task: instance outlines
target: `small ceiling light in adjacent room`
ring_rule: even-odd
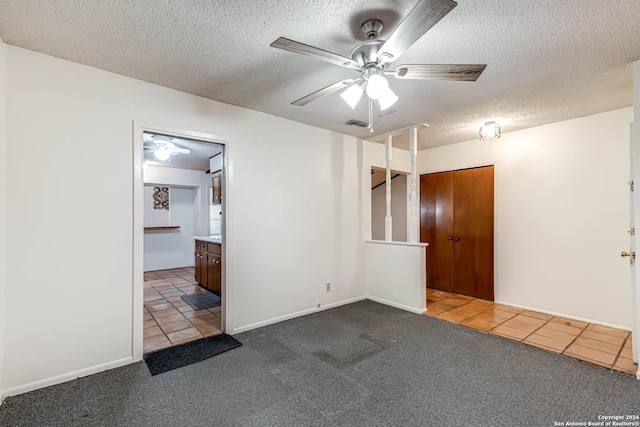
[[[171,155],[171,150],[167,147],[163,145],[161,145],[155,152],[155,156],[158,161],[164,161],[168,160]]]
[[[479,133],[479,140],[489,140],[498,139],[501,135],[501,128],[500,124],[495,121],[485,122],[480,128]]]

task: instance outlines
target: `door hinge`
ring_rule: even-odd
[[[635,228],[631,228],[628,232],[630,235],[634,236],[635,234]]]
[[[630,190],[633,191],[634,191],[634,181],[630,181],[629,183],[630,187]]]

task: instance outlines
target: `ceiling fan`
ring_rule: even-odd
[[[397,66],[394,70],[388,70],[389,66],[431,28],[458,5],[454,0],[420,0],[399,25],[387,40],[377,39],[384,25],[377,19],[369,19],[362,24],[361,28],[368,40],[356,46],[351,52],[349,58],[321,49],[282,37],[271,43],[272,47],[308,56],[340,66],[358,71],[359,77],[347,79],[334,83],[293,102],[292,105],[303,106],[315,100],[340,90],[345,91],[340,95],[353,110],[366,90],[369,100],[369,128],[372,133],[372,105],[375,100],[381,111],[389,110],[398,98],[389,87],[385,76],[393,76],[399,79],[428,79],[462,81],[476,81],[485,68],[487,64],[460,64],[456,65],[436,64],[409,64]]]
[[[150,153],[155,153],[156,160],[163,161],[169,160],[171,156],[175,156],[179,154],[190,154],[192,150],[180,147],[173,143],[173,138],[162,135],[153,135],[148,138],[146,133],[145,135],[144,142],[149,144],[143,146],[144,150]]]

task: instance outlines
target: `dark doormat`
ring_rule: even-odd
[[[241,343],[229,335],[225,334],[210,337],[169,348],[145,355],[144,359],[152,375],[155,375],[202,361],[242,345]]]
[[[209,291],[205,291],[199,293],[181,296],[181,298],[196,310],[207,309],[207,308],[216,307],[221,305],[221,297]]]

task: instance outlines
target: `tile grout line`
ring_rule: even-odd
[[[538,348],[568,357],[572,359],[588,363],[595,366],[601,367],[603,366],[589,361],[593,359],[585,358],[580,358],[566,354],[566,351],[588,328],[592,323],[585,322],[586,326],[568,343],[560,353],[553,351],[548,348],[530,345],[524,342],[524,341],[548,324],[554,319],[559,318],[558,316],[552,316],[551,319],[547,320],[533,331],[520,340],[517,340],[511,337],[501,335],[493,334],[505,339]],[[482,331],[462,324],[462,323],[494,308],[495,307],[490,307],[481,312],[457,322],[453,322],[436,317],[441,314],[469,304],[475,301],[486,301],[475,298],[474,299],[463,304],[443,311],[432,317],[462,326],[480,332],[489,333],[508,321],[519,315],[539,319],[535,317],[522,314],[526,309],[503,321],[486,331]],[[613,372],[616,364],[623,350],[626,343],[631,336],[629,333],[621,345],[613,362],[609,368],[604,368]],[[595,338],[591,338],[592,340],[608,344],[612,344],[612,343]],[[607,333],[598,332],[603,335],[609,336]],[[446,297],[436,302],[437,302],[450,298]],[[598,351],[609,353],[602,350],[592,349]],[[460,294],[450,293],[453,296]],[[599,333],[595,331],[591,332]]]
[[[631,334],[630,332],[624,340],[616,356],[612,365],[611,370],[615,370],[613,368],[615,367],[625,346],[629,338],[630,336],[631,338]]]

